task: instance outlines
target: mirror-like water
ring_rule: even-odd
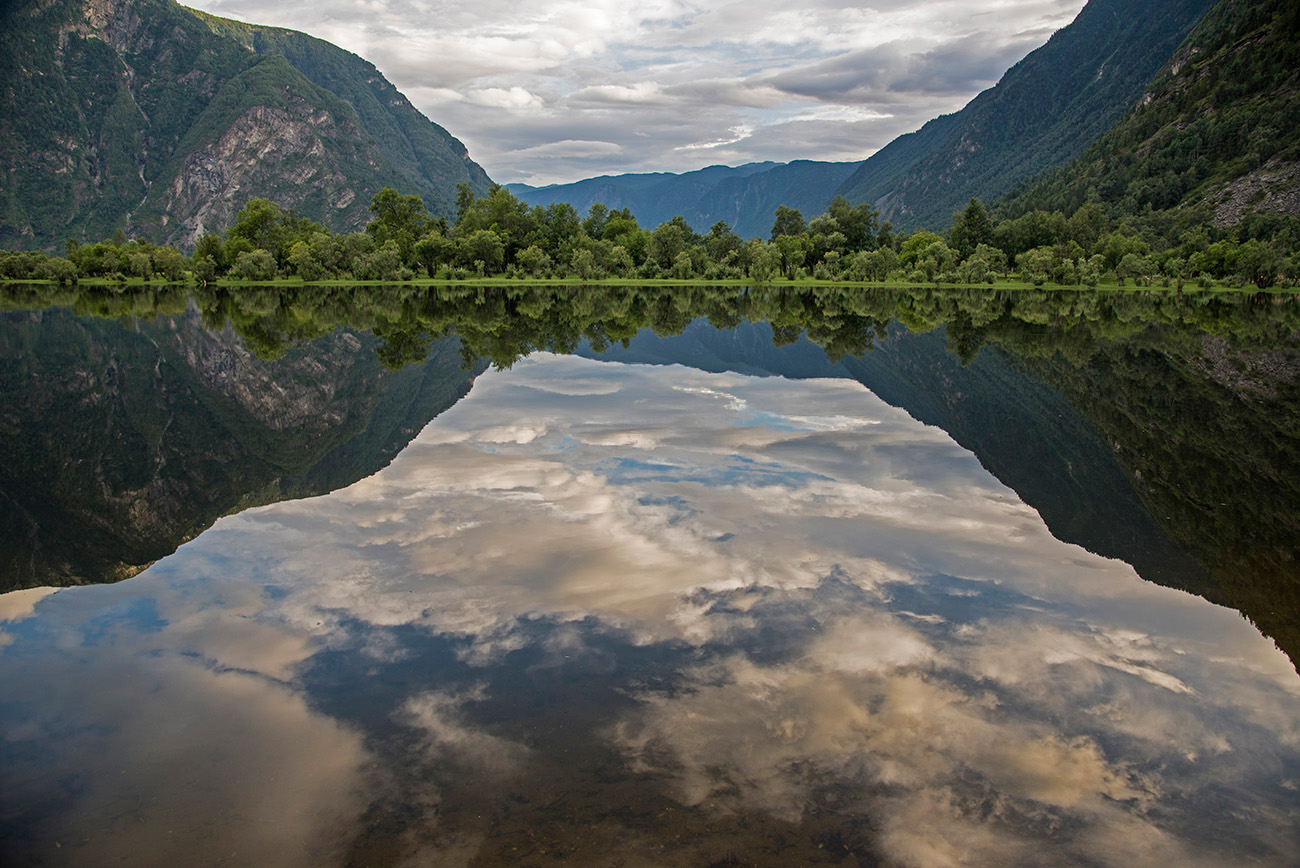
[[[1262,575],[1288,594],[1284,532],[1266,527],[1250,538],[1221,511],[1222,546],[1185,544],[1181,522],[1157,513],[1183,471],[1153,447],[1120,449],[1125,424],[1155,426],[1127,379],[1157,384],[1152,352],[1188,383],[1228,383],[1241,394],[1274,393],[1199,421],[1226,429],[1287,404],[1294,335],[1271,347],[1179,342],[1095,346],[1085,357],[984,352],[965,367],[930,338],[881,326],[877,353],[834,360],[802,341],[776,350],[769,331],[682,325],[678,339],[641,336],[613,354],[641,365],[538,353],[482,375],[458,402],[469,374],[436,360],[387,373],[372,366],[374,344],[342,332],[261,363],[233,335],[203,331],[190,315],[122,327],[49,313],[11,316],[0,348],[10,394],[26,395],[14,370],[51,385],[8,434],[79,417],[86,432],[117,432],[165,392],[171,418],[133,426],[147,449],[126,470],[109,437],[49,435],[7,474],[35,476],[36,455],[98,456],[96,508],[158,519],[161,505],[207,490],[210,502],[79,548],[74,560],[9,539],[6,549],[114,577],[133,541],[198,535],[127,582],[0,595],[0,853],[8,864],[871,865],[1294,865],[1300,850],[1300,679],[1287,655],[1238,612],[1205,599],[1263,597]],[[36,526],[85,495],[59,493],[78,474],[61,466],[44,498],[4,488]],[[1095,411],[1091,369],[1107,370],[1115,419]],[[157,362],[150,382],[126,387],[128,352]],[[1274,605],[1275,639],[1295,627],[1295,613]],[[1193,468],[1211,448],[1189,437],[1182,460]],[[1183,363],[1189,346],[1211,348],[1204,371]],[[192,471],[199,456],[243,479]],[[1234,587],[1221,576],[1244,563],[1257,570]],[[1152,399],[1182,422],[1179,393]],[[1260,469],[1221,469],[1224,479],[1254,479]],[[1286,500],[1290,478],[1258,495]]]

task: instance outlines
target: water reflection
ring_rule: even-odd
[[[59,592],[6,610],[0,659],[4,851],[28,864],[182,863],[543,864],[558,856],[579,864],[763,864],[1292,865],[1300,854],[1300,683],[1286,658],[1236,613],[1140,580],[1128,566],[1054,539],[1036,514],[939,429],[923,426],[850,381],[792,381],[541,356],[480,377],[469,397],[441,415],[384,471],[325,497],[279,504],[234,515],[127,584]]]

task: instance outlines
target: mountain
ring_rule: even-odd
[[[799,208],[807,218],[824,212],[836,187],[853,169],[855,164],[799,160],[786,164],[767,162],[746,164],[738,167],[714,166],[687,173],[658,173],[603,176],[566,184],[537,187],[521,184],[507,185],[511,193],[533,206],[566,201],[583,214],[597,201],[614,209],[629,208],[642,227],[651,228],[680,214],[699,232],[707,232],[717,221],[724,221],[744,237],[768,237],[777,205]]]
[[[1145,86],[1211,6],[1214,0],[1090,0],[1073,22],[1009,70],[995,86],[979,94],[959,112],[933,120],[917,132],[901,137],[861,164],[836,192],[855,202],[870,202],[899,228],[944,228],[954,212],[974,197],[990,202],[1011,191],[1019,182],[1075,158],[1142,96]]]
[[[1177,209],[1195,209],[1195,218],[1208,220],[1221,228],[1236,225],[1251,211],[1300,217],[1300,141],[1294,134],[1300,123],[1300,6],[1288,0],[1225,0],[1209,12],[1151,83],[1148,92],[1119,122],[1072,163],[1028,185],[1006,204],[1010,212],[1040,208],[1073,210],[1093,198],[1107,204],[1121,216]]]
[[[689,223],[700,232],[705,232],[721,219],[743,237],[769,237],[777,205],[783,205],[800,210],[806,219],[825,213],[836,188],[853,169],[855,164],[799,160],[776,166],[766,171],[743,176],[725,178],[703,195],[693,208],[684,214]]]
[[[188,248],[202,232],[223,229],[247,200],[262,195],[336,230],[353,230],[367,223],[369,199],[385,185],[421,194],[434,214],[454,214],[455,184],[465,182],[480,194],[491,182],[458,140],[420,114],[370,63],[329,43],[292,31],[227,21],[190,10],[170,0],[15,0],[0,7],[0,163],[7,181],[0,190],[0,247],[53,248],[68,238],[100,240],[118,231]]]

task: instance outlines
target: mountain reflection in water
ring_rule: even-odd
[[[1287,658],[1236,612],[1139,579],[1130,566],[1054,539],[1040,517],[941,430],[923,425],[852,381],[765,378],[537,355],[479,377],[468,397],[437,417],[385,470],[331,494],[232,515],[127,583],[0,599],[2,854],[8,864],[420,864],[841,865],[1294,865],[1300,854],[1300,681]]]

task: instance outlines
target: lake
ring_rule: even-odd
[[[1297,865],[1300,846],[1300,303],[1286,294],[523,287],[209,289],[8,287],[0,304],[0,440],[0,863],[15,865],[624,865],[628,866]]]

